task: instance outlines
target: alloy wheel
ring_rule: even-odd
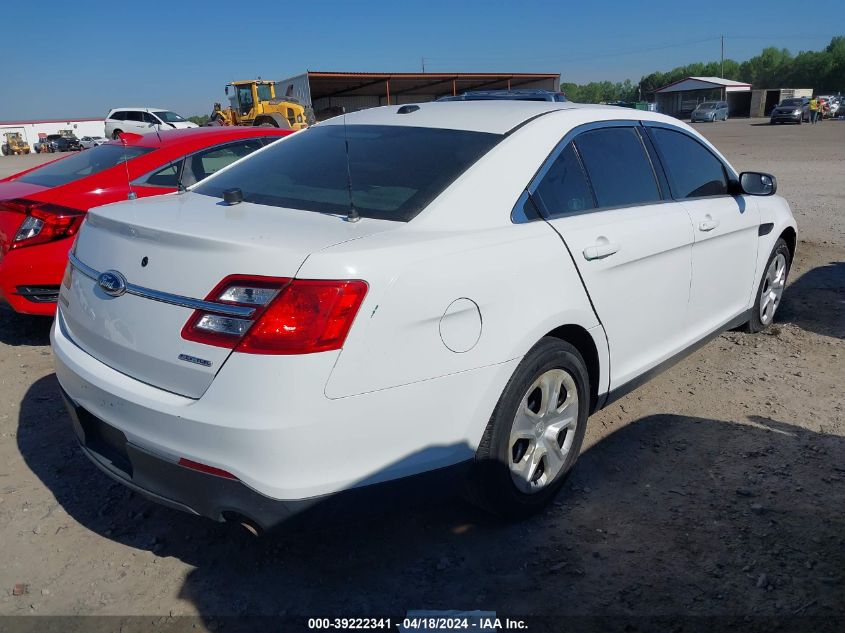
[[[787,266],[786,258],[783,253],[778,253],[769,264],[762,286],[759,305],[759,310],[760,322],[764,325],[768,325],[773,319],[776,310],[781,300],[785,285]]]
[[[541,374],[531,385],[523,397],[512,424],[509,443],[509,466],[512,480],[520,491],[527,494],[537,493],[553,482],[564,466],[570,451],[578,422],[579,406],[577,387],[572,376],[564,369],[552,369]]]

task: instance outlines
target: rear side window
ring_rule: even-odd
[[[141,183],[148,186],[157,186],[171,188],[175,188],[178,186],[180,170],[182,165],[182,161],[168,165],[152,174]]]
[[[727,195],[728,189],[726,174],[722,162],[700,143],[681,132],[659,128],[652,128],[650,132],[667,175],[673,198],[678,199]]]
[[[347,214],[350,207],[350,195],[360,216],[400,221],[410,221],[467,169],[502,139],[501,135],[467,131],[392,125],[320,125],[297,133],[192,189],[198,193],[221,198],[225,189],[240,187],[246,201],[262,204],[323,213]]]
[[[615,127],[583,132],[574,141],[592,185],[598,207],[612,207],[645,204],[660,201],[661,197],[651,163],[637,131],[631,127]]]
[[[573,144],[569,143],[552,164],[547,172],[543,177],[536,191],[547,211],[553,216],[558,216],[595,208],[593,196],[577,155],[576,155]]]
[[[231,144],[221,147],[217,147],[202,151],[186,158],[186,172],[183,177],[183,182],[185,186],[201,181],[219,170],[261,148],[262,144],[258,138]]]
[[[106,145],[98,146],[45,165],[21,176],[15,180],[47,187],[59,186],[98,173],[153,150],[153,148],[113,145]]]
[[[109,119],[114,120],[125,120],[126,111],[116,111],[110,115]]]

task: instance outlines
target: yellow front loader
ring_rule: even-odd
[[[5,141],[2,145],[2,154],[7,155],[16,154],[14,155],[29,154],[30,152],[30,146],[23,138],[19,132],[7,132],[5,135]]]
[[[215,103],[210,121],[210,125],[221,125],[268,126],[298,130],[309,127],[305,108],[297,99],[290,97],[276,98],[274,81],[259,80],[236,81],[226,85],[226,94],[233,90],[234,94],[231,98],[233,107],[223,108],[220,103]]]

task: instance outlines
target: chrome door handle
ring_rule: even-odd
[[[619,251],[619,245],[605,241],[601,242],[601,241],[584,249],[583,254],[584,258],[588,260],[602,259],[610,256]]]
[[[719,226],[719,221],[711,218],[707,217],[699,223],[699,230],[706,232],[713,230]]]

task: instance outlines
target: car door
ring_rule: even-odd
[[[692,273],[690,302],[687,320],[690,329],[698,339],[718,329],[748,308],[753,292],[760,223],[759,209],[753,197],[729,195],[729,178],[736,178],[718,156],[698,138],[676,127],[656,124],[646,126],[667,176],[672,197],[681,203],[691,217],[695,236],[692,252]]]
[[[161,121],[150,112],[142,111],[141,115],[143,126],[145,127],[145,131],[149,132],[153,132],[161,130]]]
[[[568,135],[540,172],[529,190],[541,213],[561,236],[580,274],[598,317],[604,327],[610,350],[610,390],[619,387],[681,350],[688,342],[684,328],[689,292],[693,232],[688,214],[680,203],[665,199],[661,177],[654,168],[637,123],[612,121]],[[538,271],[550,277],[550,292],[553,288],[554,271]]]
[[[148,124],[143,121],[143,114],[139,111],[125,111],[124,130],[125,131],[137,134],[143,134],[151,132],[152,128]]]

